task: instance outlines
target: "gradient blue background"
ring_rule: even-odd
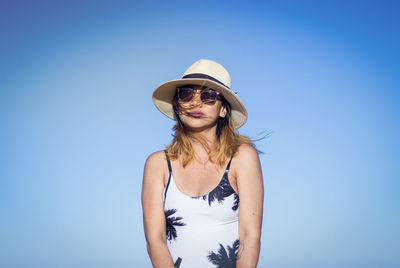
[[[2,1],[0,5],[0,240],[0,266],[5,268],[90,267],[151,267],[145,246],[140,200],[141,184],[144,161],[151,152],[162,149],[170,141],[173,122],[158,112],[152,103],[151,92],[162,82],[178,78],[195,61],[201,58],[216,60],[225,66],[231,74],[233,88],[248,108],[249,120],[239,132],[255,139],[271,131],[269,137],[258,142],[265,183],[265,202],[261,251],[259,267],[284,268],[400,267],[400,217],[399,212],[400,146],[400,58],[399,17],[400,5],[398,1],[180,1]]]

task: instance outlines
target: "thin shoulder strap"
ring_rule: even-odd
[[[165,188],[164,195],[164,199],[163,201],[165,205],[165,202],[167,194],[168,189],[170,184],[172,172],[172,169],[170,161],[167,150],[164,150],[166,156],[169,172],[169,176],[167,184]]]
[[[231,163],[233,156],[233,154],[230,159],[226,168],[226,172],[228,172],[230,168]]]
[[[170,175],[172,173],[172,169],[170,161],[168,154],[168,151],[166,150],[164,150],[166,157],[169,171]]]

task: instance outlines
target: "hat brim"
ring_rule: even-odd
[[[192,78],[188,79],[180,79],[168,81],[160,85],[153,93],[153,101],[158,110],[165,115],[170,118],[175,120],[175,115],[173,109],[172,101],[174,96],[176,92],[176,87],[184,85],[195,85],[206,86],[211,88],[221,93],[231,106],[231,115],[233,123],[234,128],[237,129],[241,127],[245,123],[247,119],[247,112],[244,105],[234,92],[228,88],[218,83],[211,80],[198,78]]]

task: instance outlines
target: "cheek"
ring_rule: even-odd
[[[219,117],[222,111],[221,107],[220,107],[216,105],[214,106],[210,109],[210,114],[212,114],[216,116],[214,117]]]

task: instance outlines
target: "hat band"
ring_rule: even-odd
[[[228,88],[229,90],[229,87],[213,77],[205,74],[199,73],[191,73],[193,74],[189,74],[182,77],[182,79],[197,78],[199,78],[211,80],[220,84]]]

